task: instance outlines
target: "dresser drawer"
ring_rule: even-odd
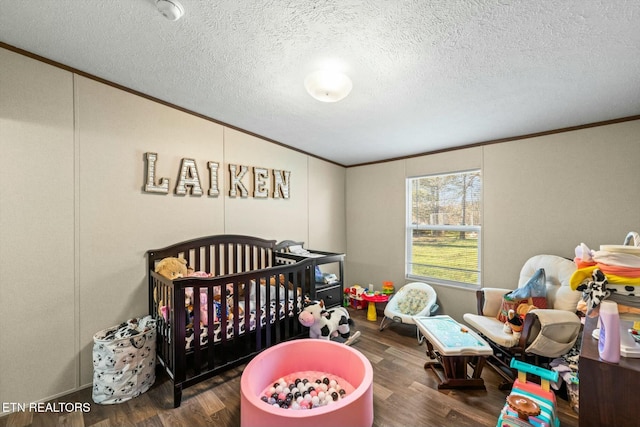
[[[316,300],[323,300],[325,304],[325,307],[329,308],[341,305],[343,300],[343,290],[340,284],[334,285],[316,285]]]

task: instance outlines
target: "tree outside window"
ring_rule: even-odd
[[[411,178],[407,179],[407,191],[408,209],[406,274],[410,278],[428,279],[444,284],[470,285],[479,286],[481,269],[480,256],[481,221],[481,191],[482,187],[481,174],[479,170]]]

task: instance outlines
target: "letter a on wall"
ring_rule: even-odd
[[[195,159],[183,158],[182,160],[180,173],[178,183],[175,189],[175,193],[179,195],[187,195],[187,187],[191,187],[191,195],[201,196],[203,193],[200,182]]]

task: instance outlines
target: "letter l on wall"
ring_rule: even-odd
[[[155,174],[157,157],[157,153],[148,152],[145,153],[146,161],[146,183],[144,187],[144,192],[158,193],[162,193],[167,194],[169,191],[169,178],[161,178],[158,185],[155,184]]]

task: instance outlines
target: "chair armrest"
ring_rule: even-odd
[[[539,326],[537,323],[537,317],[533,310],[528,313],[525,316],[523,324],[523,328],[517,345],[520,349],[524,350],[527,346],[538,334],[540,330]]]
[[[579,317],[574,313],[565,310],[547,309],[535,309],[526,314],[522,331],[518,346],[529,352],[549,357],[556,357],[567,352],[574,343],[581,330],[581,322]],[[542,345],[542,353],[535,347],[541,347],[539,343],[542,339],[547,342]],[[541,327],[545,328],[546,332],[542,332]],[[549,347],[549,343],[552,343],[553,347]]]
[[[569,311],[558,309],[535,309],[529,312],[539,317],[544,317],[550,323],[580,323],[580,320],[577,314]]]
[[[484,316],[497,316],[502,304],[502,297],[507,293],[513,291],[513,289],[497,288],[483,288],[476,291],[477,307],[477,313]]]

